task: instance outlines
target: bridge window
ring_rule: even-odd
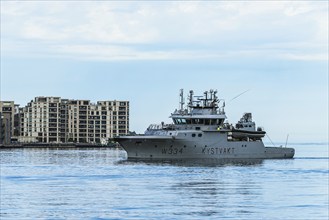
[[[224,119],[193,119],[190,121],[188,121],[188,125],[191,122],[193,124],[211,125],[222,125],[222,124],[224,121]]]
[[[187,123],[186,119],[182,118],[176,118],[178,119],[173,119],[174,123],[177,124],[186,124]]]
[[[215,119],[216,122],[213,124],[220,125],[223,123],[224,119]]]
[[[204,119],[192,119],[192,124],[204,124]]]

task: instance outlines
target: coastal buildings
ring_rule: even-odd
[[[129,133],[129,101],[99,101],[96,103],[91,103],[90,100],[83,100],[63,99],[60,97],[44,97],[40,96],[35,98],[29,102],[26,106],[19,109],[13,105],[11,107],[17,110],[11,120],[14,121],[16,118],[17,126],[11,125],[13,135],[15,129],[18,131],[16,135],[19,142],[60,143],[67,143],[71,142],[80,143],[91,143],[106,144],[109,138],[112,138],[118,135],[124,135]]]
[[[17,117],[14,116],[18,113],[18,106],[20,105],[15,104],[14,101],[0,101],[0,144],[8,144],[10,143],[13,136],[18,134],[20,132],[17,129],[18,122]]]

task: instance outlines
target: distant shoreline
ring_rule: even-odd
[[[0,145],[0,149],[6,149],[25,148],[120,148],[120,146],[116,144],[106,145],[99,144],[81,143],[22,143],[18,144],[12,144],[6,145],[4,144]]]

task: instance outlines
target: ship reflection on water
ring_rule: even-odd
[[[264,160],[262,159],[217,159],[212,158],[208,159],[131,159],[123,160],[116,162],[119,164],[135,164],[156,165],[161,166],[166,165],[175,166],[196,167],[214,167],[235,166],[258,166],[262,165]]]

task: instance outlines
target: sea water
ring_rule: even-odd
[[[295,159],[277,160],[263,160],[232,162],[168,161],[131,161],[126,159],[126,154],[124,150],[106,148],[98,149],[31,148],[27,149],[0,149],[1,157],[0,219],[147,219],[307,219],[328,219],[328,187],[329,179],[328,175],[329,157],[327,144],[300,144],[292,146],[296,149]]]

